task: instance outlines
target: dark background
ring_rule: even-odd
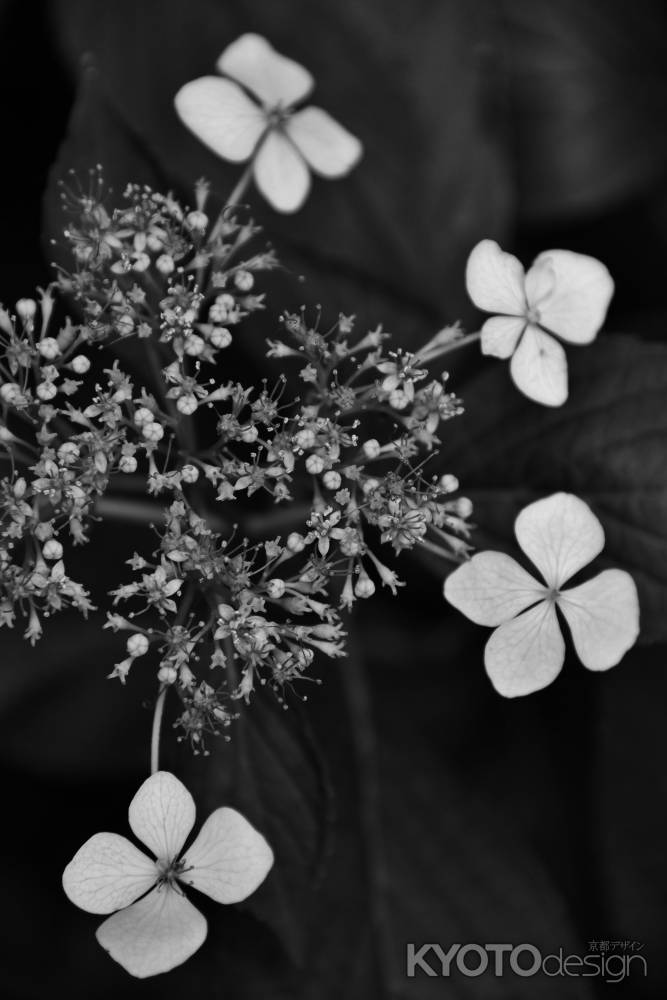
[[[571,659],[551,689],[515,703],[501,700],[491,689],[481,667],[485,635],[443,608],[438,578],[413,565],[399,602],[382,598],[362,616],[348,664],[321,669],[326,684],[286,721],[267,704],[235,748],[202,764],[173,746],[169,764],[203,795],[225,794],[264,829],[279,816],[277,869],[255,906],[229,912],[203,904],[211,925],[208,943],[187,965],[164,978],[136,984],[109,960],[93,940],[96,918],[75,911],[60,891],[59,872],[85,838],[100,828],[123,830],[126,805],[145,772],[152,683],[146,676],[125,691],[105,683],[115,649],[97,621],[55,620],[36,651],[5,635],[0,682],[0,758],[3,770],[6,926],[0,935],[0,997],[41,998],[47,988],[73,997],[178,996],[185,990],[210,998],[504,997],[664,997],[667,984],[666,754],[664,645],[640,647],[609,675],[592,676]],[[47,244],[60,225],[56,179],[100,162],[117,192],[131,179],[189,197],[193,180],[206,174],[220,198],[234,185],[235,169],[214,159],[179,123],[170,104],[181,83],[212,71],[216,56],[243,30],[256,30],[314,71],[317,99],[365,142],[361,166],[345,182],[317,182],[304,211],[290,220],[252,203],[289,270],[275,281],[276,310],[306,301],[358,314],[362,323],[383,321],[404,344],[417,344],[446,321],[476,322],[462,286],[465,258],[478,239],[492,236],[525,260],[552,245],[594,254],[608,265],[618,285],[607,327],[663,345],[667,243],[667,12],[662,2],[429,2],[249,2],[62,1],[0,4],[0,91],[3,110],[0,299],[8,305],[49,279],[48,261],[62,252]],[[405,979],[405,942],[533,942],[546,951],[586,952],[589,940],[633,940],[643,945],[649,977],[607,987],[596,980]],[[93,547],[76,557],[98,598],[123,573],[122,560],[145,541],[138,532],[101,528]],[[537,491],[559,487],[556,456],[543,455],[515,475]],[[478,359],[471,354],[454,373],[470,410],[493,405],[475,386]],[[461,480],[472,489],[498,485],[506,469],[462,460]],[[252,333],[237,363],[261,368],[261,334]],[[575,472],[585,492],[600,468],[584,464]],[[585,395],[588,371],[573,358],[574,386]],[[664,552],[659,525],[647,526],[656,557]],[[525,421],[543,419],[526,403]]]

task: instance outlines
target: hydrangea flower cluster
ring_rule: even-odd
[[[17,615],[27,616],[26,638],[37,641],[45,617],[70,604],[87,613],[91,606],[84,587],[67,576],[67,546],[87,542],[94,517],[142,516],[155,526],[158,543],[152,552],[128,554],[133,578],[113,589],[107,628],[128,633],[126,655],[110,674],[125,684],[135,661],[151,663],[160,685],[175,688],[184,703],[179,725],[196,750],[203,748],[205,735],[226,727],[259,684],[270,684],[278,695],[306,673],[316,654],[345,655],[342,614],[382,585],[395,594],[402,583],[382,547],[397,555],[422,545],[456,562],[466,557],[470,506],[453,475],[427,476],[428,458],[437,451],[439,426],[462,412],[460,400],[447,389],[447,372],[431,377],[428,367],[463,338],[457,327],[444,329],[415,353],[392,350],[381,327],[357,336],[353,316],[340,316],[328,329],[302,312],[283,314],[267,354],[293,364],[300,400],[288,400],[285,376],[255,389],[225,377],[224,352],[247,318],[265,304],[254,283],[277,263],[272,251],[253,250],[258,230],[235,211],[207,218],[207,185],[196,185],[196,208],[190,211],[146,188],[129,186],[121,209],[107,208],[101,178],[94,174],[88,191],[65,190],[63,201],[73,218],[65,231],[74,262],[36,302],[23,302],[2,315],[2,444],[11,471],[2,479],[2,620],[11,626]],[[66,301],[75,304],[71,316],[59,316]]]

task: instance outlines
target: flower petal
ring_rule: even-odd
[[[258,188],[273,208],[280,212],[290,213],[299,209],[305,200],[310,189],[310,174],[306,164],[294,145],[279,131],[273,130],[264,138],[254,162],[254,175]]]
[[[606,267],[595,258],[565,250],[552,250],[541,253],[532,268],[548,263],[556,276],[552,294],[539,304],[541,325],[569,342],[583,344],[591,342],[603,324],[614,289],[614,283]]]
[[[526,273],[525,288],[527,301],[530,309],[539,309],[543,302],[553,294],[556,283],[556,274],[549,257],[540,257]]]
[[[267,126],[267,119],[261,108],[249,99],[239,86],[231,81],[209,76],[197,79],[184,85],[175,96],[175,107],[182,121],[199,139],[219,156],[232,162],[242,162],[250,157]]]
[[[86,912],[102,914],[109,913],[129,905],[155,885],[159,874],[155,863],[123,836],[105,832],[94,835],[82,846],[64,870],[62,878],[63,889],[70,900]]]
[[[135,795],[129,807],[129,823],[133,832],[156,856],[159,860],[171,862],[177,857],[194,824],[196,812],[193,798],[184,785],[170,772],[160,771],[147,778]]]
[[[492,634],[485,648],[485,664],[486,670],[496,690],[506,697],[526,695],[548,686],[560,672],[564,661],[565,647],[552,601],[544,601],[496,629]]]
[[[219,902],[226,904],[239,902],[255,891],[265,878],[273,864],[273,852],[265,839],[242,815],[233,809],[225,807],[216,810],[209,816],[185,857],[186,870],[179,879]]]
[[[522,333],[526,326],[526,321],[523,317],[507,316],[493,316],[484,323],[481,332],[481,350],[484,355],[489,355],[504,359],[510,357],[516,348]]]
[[[325,177],[340,177],[348,173],[360,159],[363,149],[361,142],[326,112],[318,107],[308,107],[289,118],[285,127],[287,133],[311,168],[317,173]]]
[[[517,387],[529,398],[544,405],[553,406],[560,406],[566,401],[568,393],[567,362],[564,349],[556,339],[529,323],[510,363],[510,372]]]
[[[591,670],[606,670],[617,664],[636,640],[639,633],[639,604],[636,586],[631,576],[626,571],[611,569],[602,572],[591,580],[560,595],[558,604],[570,627],[575,648],[583,665]]]
[[[557,493],[529,505],[520,512],[515,522],[515,534],[522,550],[540,571],[549,586],[557,590],[579,570],[593,560],[604,548],[604,532],[598,519],[586,503],[572,494]]]
[[[444,597],[455,607],[478,625],[496,626],[508,621],[537,601],[543,600],[547,593],[546,588],[525,571],[513,558],[501,552],[487,551],[478,553],[448,576],[444,584]]]
[[[273,108],[277,106],[288,107],[305,98],[314,87],[314,80],[310,73],[298,63],[278,53],[263,37],[256,34],[246,33],[228,46],[219,58],[216,65],[219,71],[235,79],[260,99],[266,107]]]
[[[495,312],[518,316],[524,315],[527,307],[524,289],[524,270],[519,260],[512,255],[501,250],[500,246],[494,241],[486,239],[476,245],[469,256],[466,268],[466,287],[469,295],[475,305],[480,309],[487,312]]]
[[[97,929],[96,936],[99,943],[131,975],[142,978],[167,972],[186,961],[203,943],[207,934],[207,921],[185,896],[167,885],[162,885],[134,904],[114,914]]]

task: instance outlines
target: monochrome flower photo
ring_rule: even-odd
[[[663,996],[667,974],[661,929],[667,916],[667,795],[663,707],[667,701],[667,319],[662,276],[667,261],[666,9],[655,0],[637,5],[508,0],[495,4],[221,3],[217,0],[18,3],[0,4],[5,133],[0,320],[0,753],[5,803],[5,897],[0,995],[8,1000],[200,997],[204,1000],[421,1000],[446,996],[495,1000]]]

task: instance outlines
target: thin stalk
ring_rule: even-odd
[[[252,180],[253,174],[253,160],[251,160],[241,176],[238,182],[227,200],[227,206],[232,206],[238,204],[244,196]]]
[[[159,748],[161,729],[164,707],[168,685],[162,685],[159,691],[155,706],[152,726],[151,745],[150,760],[151,774],[155,774],[159,768]]]

